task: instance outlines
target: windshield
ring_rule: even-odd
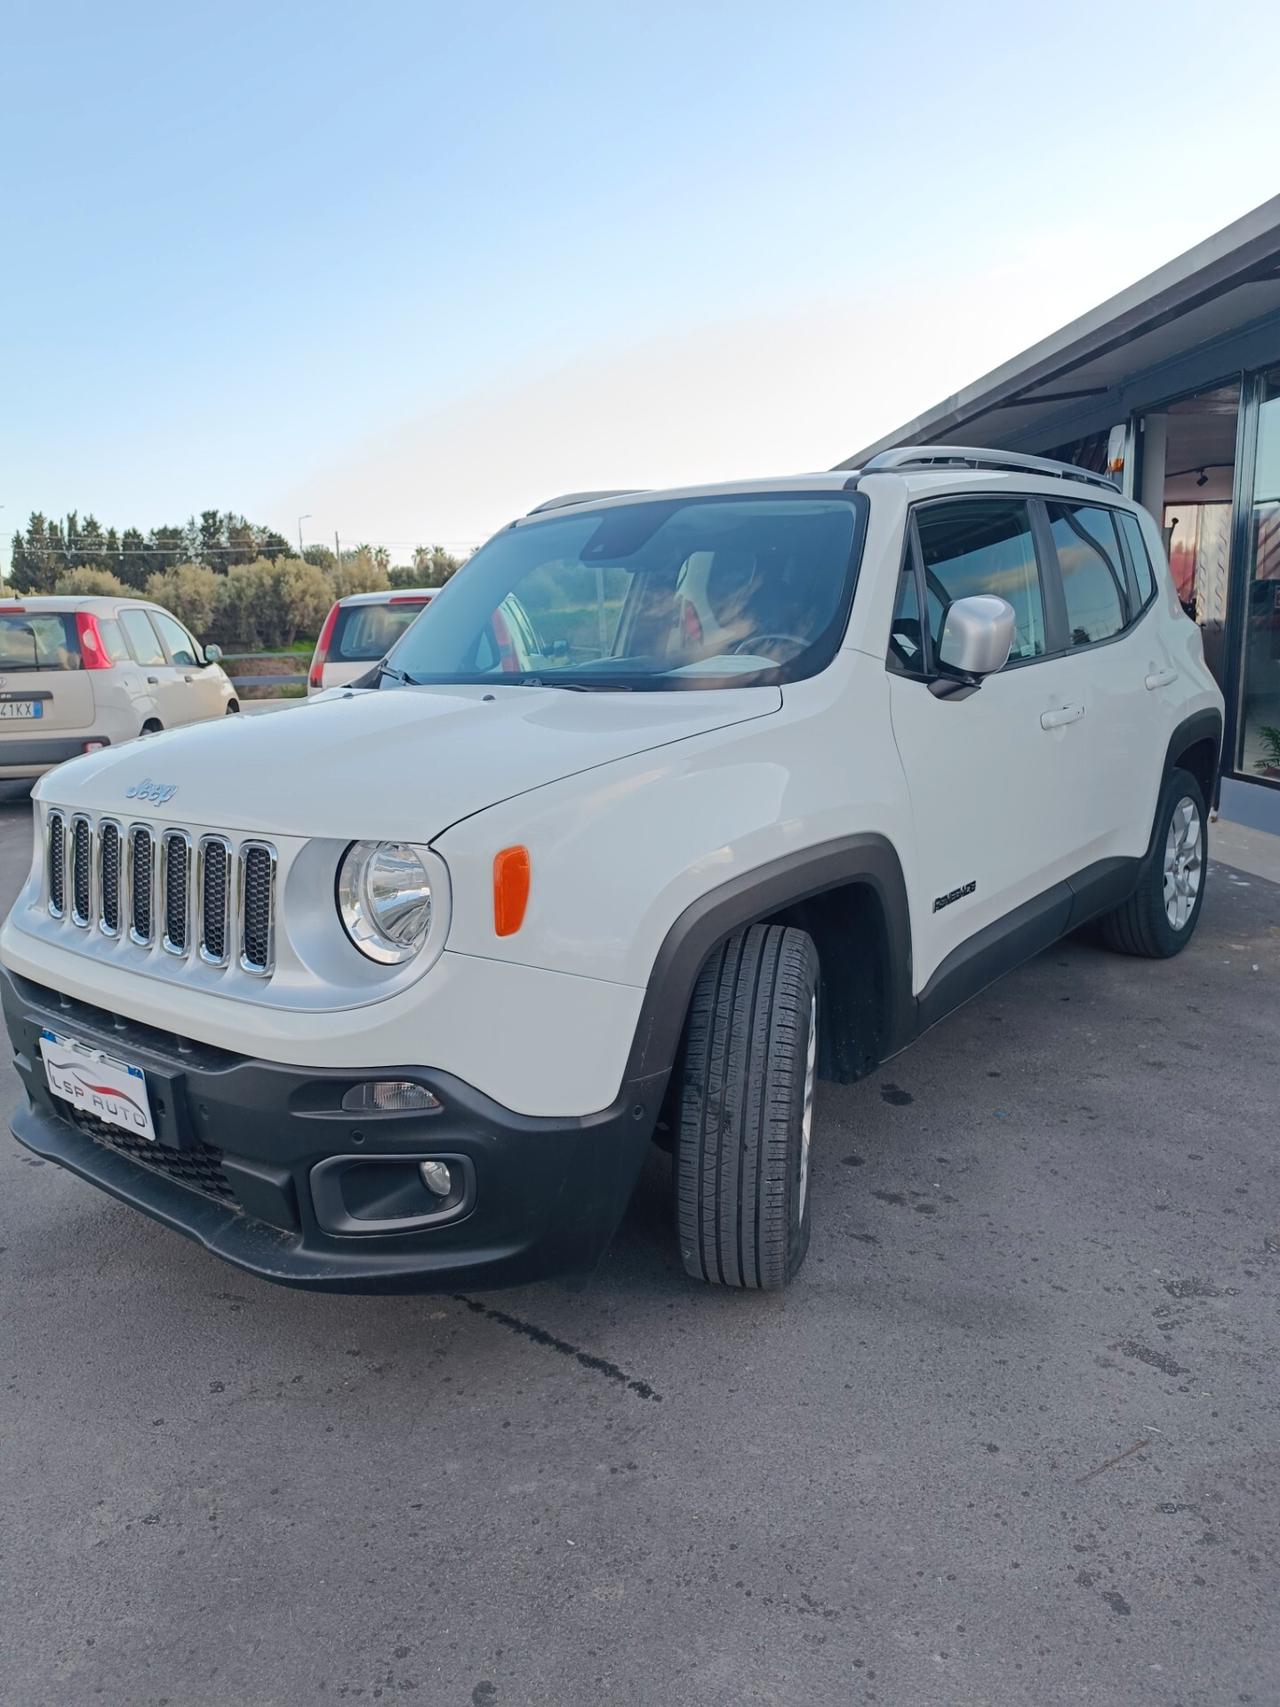
[[[0,615],[0,671],[9,672],[25,670],[80,670],[82,661],[73,613],[56,612],[10,612]]]
[[[388,667],[414,683],[505,681],[600,689],[725,687],[799,678],[825,666],[840,641],[852,591],[854,544],[862,511],[852,494],[714,498],[640,502],[521,523],[498,534],[451,580],[388,656]]]

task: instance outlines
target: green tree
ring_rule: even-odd
[[[146,596],[174,613],[202,640],[208,637],[215,624],[222,578],[212,568],[200,563],[190,562],[177,564],[161,572],[152,573],[146,584]]]
[[[427,547],[416,547],[413,556],[413,570],[414,580],[408,584],[430,587],[441,587],[462,565],[463,560],[438,545]]]
[[[145,587],[148,576],[151,572],[145,538],[137,528],[126,528],[121,536],[120,549],[119,576],[126,585],[140,591]]]
[[[24,536],[13,541],[11,568],[11,584],[15,592],[35,594],[51,594],[57,579],[69,566],[66,560],[65,543],[61,525],[48,519],[40,512],[32,512]]]
[[[379,561],[376,553],[366,545],[353,551],[344,551],[340,563],[329,572],[328,578],[334,600],[360,593],[387,590],[390,584],[385,564]]]
[[[133,590],[128,588],[113,574],[105,569],[82,565],[64,571],[55,582],[53,591],[60,595],[124,598],[140,596]]]

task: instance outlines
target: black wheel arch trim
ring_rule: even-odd
[[[704,894],[686,908],[668,929],[652,968],[625,1075],[628,1081],[671,1070],[698,972],[714,948],[736,930],[832,890],[860,883],[872,888],[881,904],[888,940],[886,991],[889,1014],[886,1054],[898,1051],[915,1033],[910,922],[905,879],[896,849],[886,836],[868,831],[805,848],[744,872]]]
[[[1178,724],[1171,735],[1167,746],[1162,780],[1174,766],[1176,758],[1190,747],[1204,740],[1212,741],[1216,753],[1209,787],[1206,791],[1206,806],[1213,810],[1217,806],[1221,779],[1222,747],[1224,732],[1223,714],[1215,708],[1209,707],[1194,713]],[[1150,855],[1156,831],[1153,823],[1152,841],[1148,848]]]

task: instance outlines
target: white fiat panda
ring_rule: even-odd
[[[0,600],[0,780],[33,778],[69,759],[167,728],[239,711],[235,688],[219,665],[220,648],[203,648],[171,613],[145,600],[68,596],[34,596]]]
[[[544,506],[495,535],[394,647],[367,687],[319,696],[307,715],[209,725],[77,760],[38,785],[32,872],[0,935],[4,1009],[28,1100],[12,1121],[19,1141],[259,1276],[296,1285],[353,1290],[497,1286],[594,1264],[615,1229],[652,1139],[672,1151],[676,1242],[691,1276],[739,1288],[782,1287],[803,1261],[814,1207],[811,1145],[815,1080],[863,1075],[1005,970],[1095,917],[1116,949],[1160,959],[1186,946],[1201,909],[1224,709],[1193,625],[1180,610],[1153,519],[1098,476],[1036,458],[934,445],[881,454],[862,470],[661,493],[580,494]]]

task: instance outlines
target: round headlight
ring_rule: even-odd
[[[408,844],[392,842],[356,842],[347,851],[339,869],[337,887],[338,908],[345,930],[356,947],[369,958],[384,964],[400,964],[419,953],[429,933],[432,911],[432,896],[427,872],[416,852]]]

